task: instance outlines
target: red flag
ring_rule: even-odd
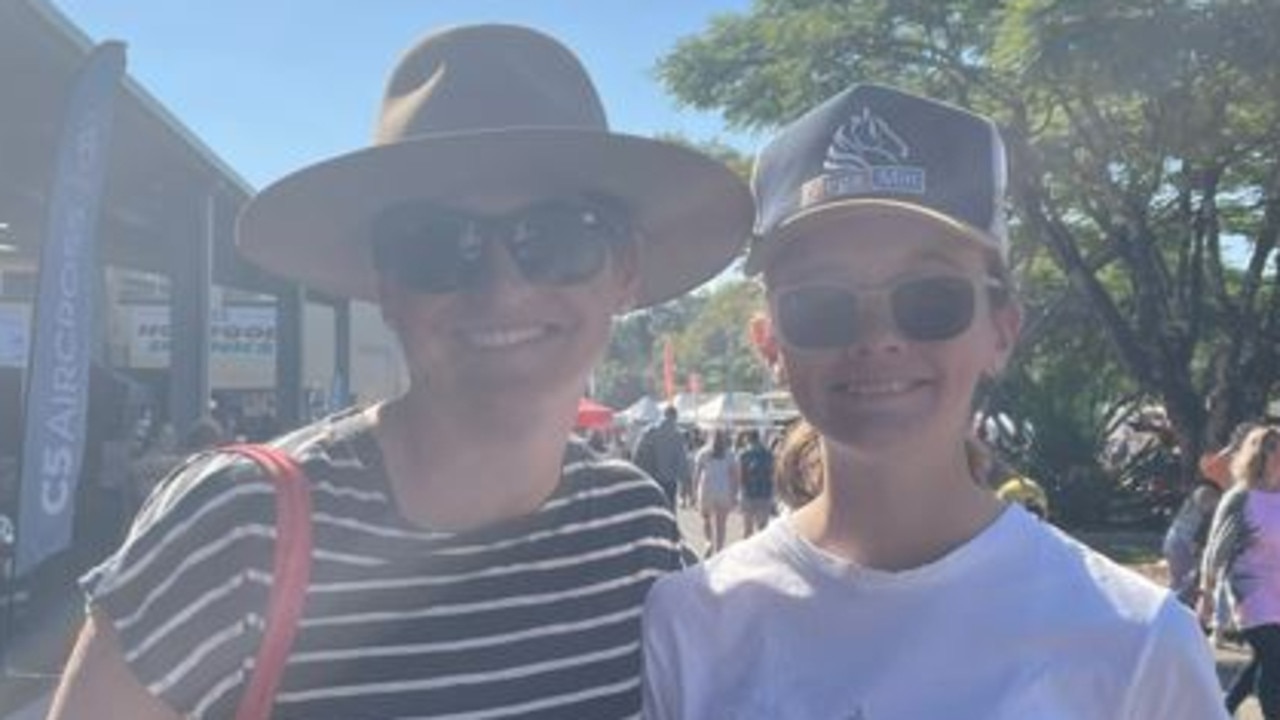
[[[767,364],[772,365],[778,358],[778,348],[776,339],[772,335],[767,318],[761,313],[757,313],[750,318],[748,325],[748,337],[752,347],[757,351]]]
[[[675,391],[675,365],[674,350],[670,336],[665,338],[663,353],[663,381],[665,398],[669,401],[674,397]]]

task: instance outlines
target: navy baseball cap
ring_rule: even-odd
[[[784,242],[802,232],[815,219],[829,220],[836,213],[851,215],[866,208],[906,213],[930,218],[1006,258],[1008,243],[1003,206],[1007,175],[1004,145],[995,124],[989,119],[960,108],[884,86],[864,84],[849,88],[787,125],[758,155],[751,182],[756,208],[754,235],[748,249],[745,272],[752,275],[764,269]]]

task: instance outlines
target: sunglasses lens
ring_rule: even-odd
[[[894,325],[904,339],[922,342],[949,340],[964,332],[971,324],[974,316],[976,299],[973,282],[966,278],[953,276],[936,276],[904,281],[894,287],[889,295]],[[792,346],[805,349],[828,349],[848,346],[857,340],[858,294],[848,289],[835,286],[809,286],[791,290],[779,295],[776,311],[781,335]]]
[[[473,222],[463,215],[427,206],[394,208],[375,221],[373,246],[376,266],[407,287],[419,292],[434,294],[454,292],[463,287],[471,276],[479,272],[483,258],[483,241],[473,230]]]
[[[902,282],[894,288],[891,294],[891,303],[895,323],[904,337],[916,341],[939,341],[953,338],[964,332],[973,320],[975,308],[975,296],[973,283],[966,278],[951,276],[937,276]]]
[[[512,255],[525,278],[532,283],[550,285],[570,285],[587,281],[606,265],[610,245],[621,240],[623,233],[618,226],[608,223],[599,211],[580,205],[555,203],[535,207],[522,214],[515,223],[509,245]]]
[[[857,311],[857,299],[855,294],[837,287],[810,286],[795,289],[781,295],[776,305],[780,332],[788,343],[799,348],[815,349],[843,347],[852,343],[856,335],[855,323]]]
[[[378,269],[415,291],[432,294],[452,293],[476,285],[486,270],[485,245],[488,238],[501,239],[526,281],[541,285],[571,285],[581,283],[596,275],[607,263],[610,245],[622,243],[630,237],[626,220],[586,204],[555,202],[535,206],[503,218],[481,218],[427,204],[409,204],[389,209],[375,221],[373,229],[374,258]]]

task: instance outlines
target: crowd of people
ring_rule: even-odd
[[[660,421],[643,429],[629,458],[657,481],[674,509],[690,508],[697,511],[703,518],[704,556],[708,557],[724,549],[728,541],[728,520],[731,513],[739,512],[742,519],[742,537],[748,537],[762,528],[779,510],[774,491],[774,448],[783,435],[774,430],[768,445],[758,428],[733,429],[727,428],[700,429],[696,426],[680,428],[677,408],[667,405]]]
[[[309,481],[313,543],[303,613],[270,699],[277,717],[772,718],[1223,718],[1227,710],[1197,618],[1174,594],[1089,549],[990,489],[970,425],[975,391],[1011,361],[1022,315],[1007,255],[1004,142],[991,119],[895,88],[862,83],[838,93],[782,129],[758,156],[750,187],[721,162],[683,145],[613,132],[588,74],[568,47],[531,29],[489,23],[433,31],[398,60],[385,91],[372,145],[307,167],[267,187],[250,202],[238,225],[239,250],[264,269],[334,295],[374,300],[402,346],[411,381],[404,395],[343,411],[271,441],[298,461]],[[89,613],[54,700],[51,717],[232,718],[255,682],[273,585],[277,521],[274,486],[258,467],[216,451],[201,454],[158,482],[119,548],[81,580]],[[765,288],[762,358],[789,389],[804,420],[774,449],[759,435],[712,432],[691,447],[672,413],[640,438],[629,462],[594,451],[572,433],[578,401],[615,316],[684,294],[729,266],[746,247],[746,268]],[[1231,469],[1238,483],[1217,506],[1200,584],[1205,603],[1220,576],[1233,588],[1257,666],[1243,683],[1276,715],[1276,622],[1267,571],[1280,463],[1273,429],[1247,433]],[[709,558],[687,565],[673,509],[694,503],[705,518]],[[752,536],[728,545],[725,518],[740,509]],[[775,496],[792,509],[770,522]]]

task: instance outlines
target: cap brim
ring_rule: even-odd
[[[821,228],[833,222],[847,221],[859,214],[886,213],[925,220],[936,224],[960,238],[974,242],[980,248],[1000,253],[1003,244],[989,233],[945,214],[914,203],[885,198],[850,198],[831,202],[792,215],[766,236],[754,238],[749,247],[744,268],[745,274],[754,275],[763,272],[786,243],[797,237]]]
[[[557,195],[592,192],[613,196],[626,204],[639,228],[639,286],[636,307],[653,305],[695,288],[725,268],[741,250],[750,232],[751,200],[747,185],[722,163],[676,144],[633,136],[577,129],[534,128],[434,136],[365,149],[307,167],[268,186],[251,200],[238,220],[237,245],[246,258],[271,272],[331,295],[376,300],[376,277],[368,241],[371,219],[390,205],[419,198],[462,206],[493,201],[513,206]]]

